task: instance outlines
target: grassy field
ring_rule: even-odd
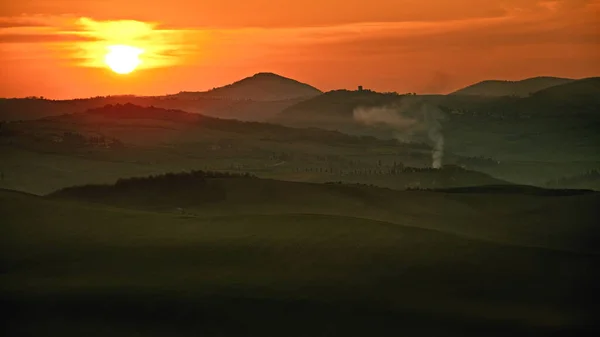
[[[8,336],[66,335],[81,336],[374,336],[422,335],[443,336],[590,334],[594,332],[592,309],[597,300],[595,271],[600,265],[598,254],[597,194],[554,197],[523,195],[422,192],[397,191],[361,186],[329,185],[283,182],[250,178],[209,179],[206,189],[216,196],[199,198],[203,192],[191,187],[187,192],[163,190],[163,197],[150,191],[122,190],[89,197],[71,190],[47,198],[0,190],[1,301],[7,310],[5,328]]]
[[[600,194],[596,193],[556,197],[538,196],[518,193],[449,193],[418,191],[402,191],[364,186],[291,182],[253,178],[208,178],[200,184],[194,179],[180,183],[145,185],[120,188],[101,186],[98,192],[94,186],[68,189],[51,194],[52,198],[83,201],[116,207],[170,213],[182,211],[187,214],[199,217],[254,214],[265,215],[296,214],[321,214],[335,216],[349,216],[447,232],[488,241],[582,252],[600,252],[593,244],[600,236],[596,223],[598,218],[596,208],[600,201]],[[472,219],[486,219],[484,226]],[[577,222],[573,223],[573,214],[577,214]]]

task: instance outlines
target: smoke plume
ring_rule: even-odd
[[[417,120],[402,115],[395,106],[385,106],[381,107],[372,107],[368,108],[364,107],[359,107],[354,110],[354,119],[366,125],[378,125],[382,124],[390,126],[397,130],[405,130],[413,126],[417,123]]]
[[[355,120],[363,124],[371,126],[378,125],[385,125],[393,129],[398,140],[405,141],[415,133],[426,132],[427,136],[432,144],[432,167],[437,169],[442,167],[444,151],[444,139],[441,122],[444,117],[443,112],[437,107],[429,103],[423,101],[421,98],[408,96],[403,98],[394,104],[376,107],[357,107],[353,113]]]
[[[428,131],[428,136],[433,144],[432,157],[432,167],[438,169],[442,167],[442,164],[444,152],[444,137],[442,131],[441,119],[443,118],[443,114],[439,108],[431,106],[424,104],[422,107]]]

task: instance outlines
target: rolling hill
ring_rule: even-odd
[[[303,98],[309,98],[321,94],[321,91],[314,87],[304,83],[272,73],[258,73],[254,75],[225,86],[212,89],[205,92],[181,92],[175,95],[175,97],[188,99],[192,99],[204,97],[210,97],[223,98],[237,100],[272,101],[285,100]]]
[[[597,301],[596,284],[592,272],[600,267],[598,255],[597,194],[556,197],[548,196],[396,191],[359,186],[290,183],[246,177],[204,177],[196,183],[162,184],[159,179],[142,179],[99,188],[73,188],[45,198],[0,189],[0,247],[0,300],[7,309],[3,331],[6,336],[53,334],[68,336],[90,335],[213,336],[315,336],[315,330],[338,336],[390,336],[407,335],[482,336],[579,335],[592,333],[594,321],[593,308]],[[204,193],[209,199],[196,199]]]
[[[404,96],[396,93],[383,93],[367,90],[356,91],[344,90],[334,90],[298,103],[284,109],[269,121],[286,125],[300,127],[315,127],[333,130],[337,130],[347,133],[352,134],[376,136],[384,138],[390,138],[394,135],[388,127],[366,127],[356,122],[353,116],[354,110],[359,107],[376,107],[396,104],[402,100]]]
[[[380,93],[368,90],[357,91],[343,90],[334,90],[301,102],[282,111],[279,117],[284,118],[304,119],[317,118],[352,117],[353,109],[358,106],[380,106],[397,102],[402,96],[395,93]]]
[[[520,112],[527,112],[530,114],[557,114],[561,115],[568,114],[584,114],[595,118],[596,121],[600,121],[597,112],[600,107],[600,77],[593,77],[579,80],[548,88],[535,93],[530,96],[519,101],[515,102],[515,109]]]
[[[527,186],[509,186],[495,185],[427,191],[403,191],[356,184],[321,184],[263,179],[248,175],[212,172],[194,171],[186,173],[171,173],[164,175],[121,179],[114,184],[75,186],[53,192],[47,196],[54,199],[81,201],[118,207],[172,213],[182,209],[186,214],[198,216],[218,216],[238,214],[324,214],[334,216],[348,216],[388,222],[448,232],[491,241],[517,243],[529,246],[539,246],[562,250],[598,250],[584,242],[588,240],[571,231],[582,228],[563,228],[555,224],[569,220],[564,210],[580,203],[580,224],[591,231],[595,220],[594,203],[598,202],[600,194],[590,191],[540,189]],[[548,217],[547,224],[554,224],[543,228],[546,234],[542,237],[537,235],[533,219],[538,219],[541,213]],[[486,226],[472,226],[466,219],[487,217]]]
[[[449,95],[462,95],[485,96],[497,97],[504,96],[509,96],[526,97],[534,93],[547,88],[572,82],[573,79],[550,77],[537,77],[516,81],[489,80],[483,81],[458,90]]]

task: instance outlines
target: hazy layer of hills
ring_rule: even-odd
[[[27,120],[54,115],[79,112],[92,108],[101,107],[107,104],[121,104],[130,103],[145,106],[153,106],[168,109],[179,109],[218,117],[260,121],[270,119],[309,118],[314,115],[323,119],[349,113],[353,107],[363,104],[372,106],[393,102],[398,94],[381,94],[365,90],[360,92],[344,90],[337,90],[323,94],[317,89],[306,84],[271,73],[260,73],[229,85],[204,92],[183,92],[173,95],[145,97],[137,96],[114,96],[69,100],[51,100],[40,98],[0,99],[0,120]],[[587,100],[578,106],[586,106],[598,103],[592,98],[598,94],[597,78],[574,80],[541,77],[517,82],[499,82],[510,86],[516,83],[535,84],[537,90],[531,91],[526,95],[513,95],[509,97],[498,97],[507,95],[441,95],[419,96],[452,109],[476,111],[500,110],[507,113],[516,110],[522,113],[559,109],[574,105],[583,97]],[[529,99],[520,100],[517,96],[521,96]],[[530,97],[526,97],[535,92],[540,92]],[[547,83],[540,87],[539,83]],[[573,84],[564,86],[560,84]],[[549,91],[542,90],[553,88]]]
[[[191,98],[179,98],[175,96],[159,96],[153,97],[131,96],[109,96],[71,100],[51,100],[39,98],[13,99],[0,99],[0,120],[8,121],[19,120],[30,120],[64,114],[81,112],[90,109],[102,107],[108,104],[125,104],[130,103],[142,106],[150,106],[168,109],[177,109],[224,118],[233,118],[243,120],[264,120],[274,117],[283,109],[303,100],[303,98],[273,101],[259,101],[209,97]]]
[[[522,97],[495,97],[483,95],[476,96],[466,95],[432,95],[416,96],[411,94],[403,95],[395,93],[380,93],[368,90],[357,91],[341,90],[330,91],[318,96],[298,103],[284,109],[281,114],[274,120],[308,122],[312,120],[345,119],[351,118],[356,107],[376,107],[387,106],[407,100],[420,100],[439,106],[447,113],[474,114],[486,115],[495,114],[499,117],[505,116],[511,118],[527,117],[536,115],[542,117],[558,114],[594,113],[600,104],[600,77],[595,77],[578,80],[572,80],[538,90],[530,95],[526,95]]]
[[[384,140],[372,137],[346,135],[339,132],[310,128],[306,129],[285,127],[281,125],[220,119],[179,111],[125,104],[121,105],[110,105],[80,113],[58,116],[32,121],[5,124],[0,130],[0,152],[4,159],[0,164],[0,170],[6,175],[0,186],[36,193],[43,193],[63,187],[88,182],[100,183],[113,182],[119,178],[137,175],[162,173],[190,169],[202,169],[250,172],[262,177],[315,182],[341,181],[404,189],[409,187],[436,188],[507,183],[486,174],[450,165],[442,170],[431,170],[431,147],[421,143],[402,143],[392,139]],[[461,158],[447,153],[446,164],[458,163]]]
[[[303,100],[321,94],[319,90],[306,84],[271,73],[259,73],[229,85],[204,92],[183,92],[174,95],[156,96],[114,96],[69,100],[51,100],[40,98],[8,99],[0,99],[0,120],[29,120],[49,116],[78,112],[111,104],[123,104],[130,103],[145,106],[151,106],[169,109],[177,109],[224,118],[233,118],[243,120],[265,120],[274,116],[287,107]]]
[[[123,96],[66,101],[31,99],[0,100],[0,113],[8,119],[33,119],[40,116],[70,114],[107,106],[131,103],[141,106],[187,111],[208,116],[234,117],[244,120],[264,120],[297,128],[318,128],[356,135],[354,145],[366,141],[363,136],[397,140],[401,143],[387,143],[383,156],[377,155],[374,147],[367,155],[359,155],[365,148],[355,145],[352,154],[345,148],[327,146],[320,150],[304,150],[317,144],[331,144],[331,134],[303,131],[205,118],[205,125],[211,125],[210,131],[195,131],[197,123],[188,127],[171,114],[160,120],[125,120],[117,113],[108,119],[93,121],[89,114],[80,114],[59,120],[12,126],[29,135],[29,148],[34,143],[37,150],[48,146],[48,139],[35,143],[32,139],[48,137],[60,138],[55,134],[63,132],[99,133],[104,137],[99,143],[116,145],[120,142],[138,146],[144,143],[162,147],[185,143],[186,156],[193,159],[197,150],[188,150],[193,142],[201,141],[200,149],[215,148],[222,156],[208,156],[208,164],[200,168],[256,167],[263,158],[287,158],[269,163],[287,169],[307,171],[286,173],[280,177],[323,182],[322,172],[334,170],[351,162],[368,161],[348,170],[357,174],[347,180],[372,181],[372,177],[358,180],[359,171],[382,172],[381,167],[373,164],[382,159],[383,171],[390,171],[395,162],[401,162],[407,166],[423,167],[430,164],[432,142],[428,134],[429,125],[424,117],[412,126],[399,129],[384,123],[368,125],[355,119],[354,112],[357,108],[402,107],[404,101],[421,101],[439,108],[443,114],[439,121],[444,139],[445,163],[458,164],[460,158],[489,158],[491,162],[470,161],[464,165],[467,169],[481,171],[505,181],[543,186],[547,181],[575,175],[600,167],[599,149],[600,139],[600,92],[597,78],[588,78],[547,88],[527,97],[494,97],[463,95],[403,95],[395,93],[379,93],[367,90],[358,91],[338,90],[320,94],[309,99],[299,98],[291,100],[269,101],[242,100],[211,97],[187,99],[174,96],[148,97]],[[260,74],[241,81],[247,85],[253,81],[273,80],[278,83],[278,75]],[[408,150],[402,143],[426,144],[426,148]],[[235,157],[226,160],[224,144],[237,151],[227,152]],[[160,162],[167,159],[132,159],[131,161]],[[42,132],[37,137],[38,126],[55,132]],[[139,151],[129,150],[134,158],[140,158]],[[178,159],[176,169],[186,168]],[[403,183],[391,183],[392,187],[407,186]],[[333,162],[325,156],[338,156]],[[274,139],[264,134],[277,133]],[[299,140],[298,144],[282,143]],[[198,165],[198,160],[190,160],[194,165]],[[275,146],[271,143],[276,139],[279,143]],[[144,171],[139,173],[153,173],[157,171]],[[111,158],[116,154],[102,155]],[[22,131],[31,127],[31,132]],[[338,180],[334,175],[329,180]],[[383,177],[377,184],[383,184]]]
[[[572,82],[573,79],[550,77],[536,77],[518,81],[511,81],[489,80],[483,81],[458,90],[450,94],[453,95],[464,95],[487,96],[495,97],[506,96],[526,97],[534,93],[547,88]]]
[[[309,98],[321,94],[320,90],[314,87],[304,83],[272,73],[258,73],[254,75],[225,86],[217,88],[204,92],[181,92],[175,96],[179,98],[192,99],[206,97],[211,97],[232,99],[239,100],[272,101],[302,98]]]
[[[320,127],[358,135],[362,134],[411,141],[430,142],[427,132],[429,128],[425,120],[410,124],[414,116],[404,106],[404,102],[420,101],[440,109],[443,116],[439,120],[444,137],[446,150],[453,153],[473,157],[484,156],[499,161],[500,165],[482,166],[474,168],[506,180],[526,184],[543,184],[548,180],[567,175],[574,175],[600,166],[599,156],[600,140],[600,97],[599,78],[588,78],[545,89],[527,97],[494,97],[451,95],[436,95],[422,96],[389,94],[364,91],[333,91],[287,108],[272,121],[291,126]],[[366,110],[376,123],[366,124],[354,116],[357,109]],[[390,110],[399,112],[404,118],[390,118]]]

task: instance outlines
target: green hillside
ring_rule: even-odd
[[[589,272],[600,267],[599,255],[483,239],[455,232],[461,225],[493,233],[497,224],[519,225],[518,218],[528,217],[529,230],[543,241],[553,237],[568,245],[574,237],[585,238],[589,249],[597,249],[598,237],[581,216],[575,224],[565,213],[575,211],[582,215],[597,205],[597,196],[546,198],[533,197],[502,199],[491,197],[457,198],[430,192],[403,192],[392,197],[389,190],[324,185],[286,184],[261,191],[255,186],[242,187],[255,205],[281,199],[284,189],[288,196],[300,196],[271,205],[274,209],[289,201],[289,212],[262,213],[259,208],[243,211],[236,207],[236,200],[248,198],[233,191],[226,203],[195,210],[198,214],[159,213],[38,197],[0,190],[1,248],[0,299],[7,311],[4,335],[119,336],[313,336],[316,330],[323,335],[366,336],[395,336],[404,334],[466,336],[577,334],[589,332],[595,283]],[[380,214],[378,207],[399,209],[399,214],[416,206],[417,212],[440,215],[437,221],[447,229],[424,229],[422,217],[398,216],[394,222],[371,219],[351,213],[332,215],[308,209],[329,199],[354,210],[369,209]],[[228,207],[229,215],[211,215],[209,209]],[[236,179],[224,178],[230,185],[241,184]],[[261,181],[243,177],[242,183]],[[543,205],[541,209],[528,209],[533,204]]]
[[[195,172],[126,179],[122,179],[113,185],[91,185],[67,188],[50,194],[52,198],[82,201],[124,208],[185,214],[202,217],[241,214],[321,214],[369,219],[459,234],[484,240],[563,250],[586,251],[590,250],[596,252],[598,248],[589,246],[590,235],[595,232],[595,204],[600,201],[598,193],[579,193],[575,191],[544,190],[531,187],[504,187],[494,186],[436,192],[428,191],[402,191],[350,184],[320,184],[282,181],[235,175],[199,171]],[[570,223],[571,216],[568,211],[578,210],[578,226],[565,228],[562,223]],[[473,219],[486,218],[486,226],[474,224]],[[586,237],[580,236],[585,231]]]

